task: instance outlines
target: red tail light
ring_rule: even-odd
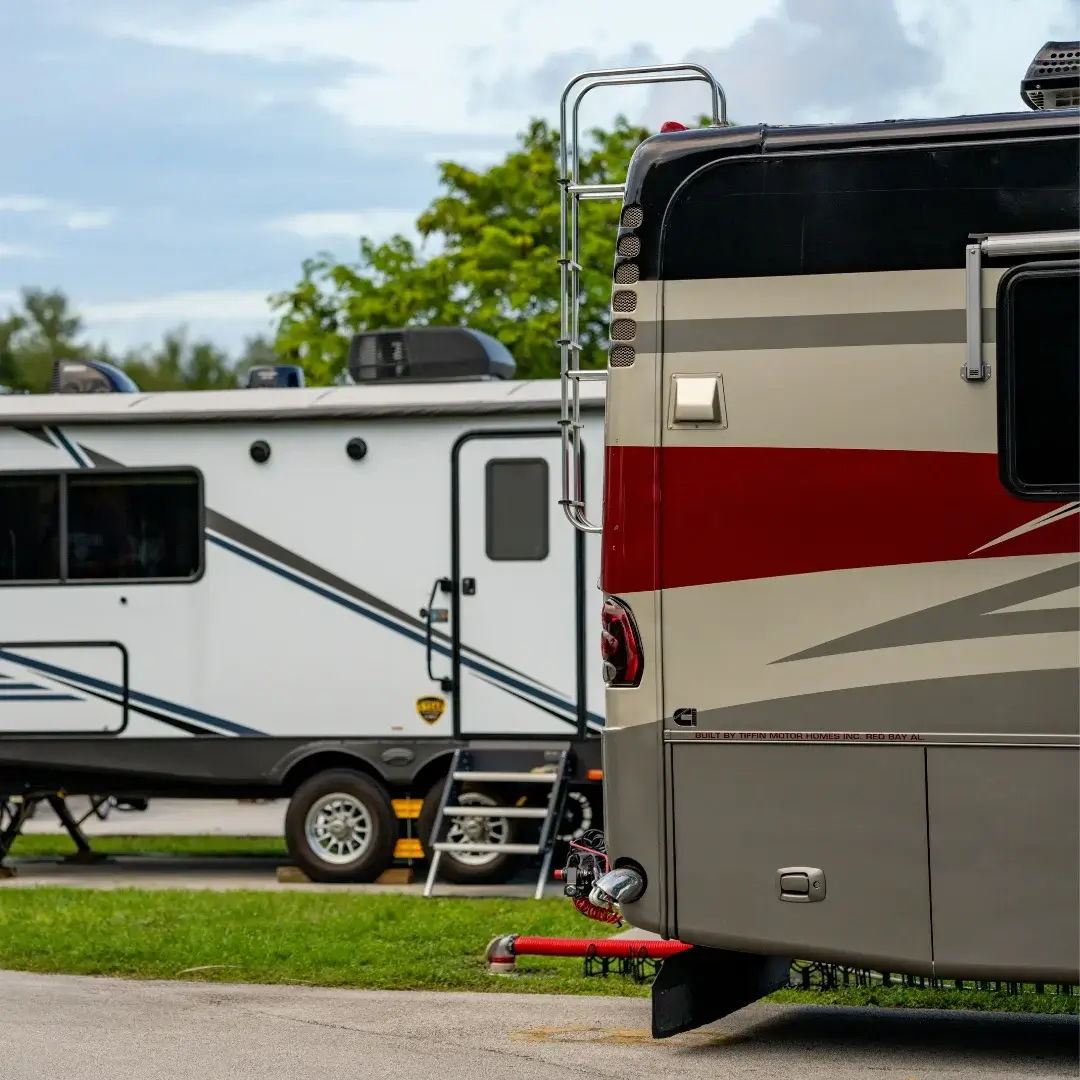
[[[687,126],[677,121],[668,121],[663,123],[660,129],[660,133],[665,133],[688,130]]]
[[[601,650],[603,658],[603,670],[605,683],[610,687],[636,687],[640,682],[643,670],[643,658],[639,634],[632,613],[628,607],[619,600],[607,597],[602,608],[602,621]]]

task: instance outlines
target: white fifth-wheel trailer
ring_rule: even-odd
[[[9,796],[57,791],[149,797],[290,797],[285,835],[293,858],[318,880],[373,880],[396,858],[421,858],[437,824],[448,771],[466,771],[476,748],[499,758],[447,808],[441,846],[470,841],[477,850],[443,851],[442,876],[465,883],[504,879],[522,859],[598,821],[603,687],[599,665],[586,663],[586,631],[600,620],[598,541],[559,527],[560,393],[558,380],[515,381],[513,358],[494,338],[461,327],[363,333],[352,342],[349,385],[306,389],[298,369],[257,369],[246,389],[145,394],[108,366],[60,361],[51,394],[0,397],[0,791]],[[583,479],[597,493],[603,478],[599,442]],[[558,785],[515,780],[522,773],[559,773]],[[586,407],[601,414],[604,387],[590,387]]]

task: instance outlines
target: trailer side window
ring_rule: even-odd
[[[549,552],[549,518],[548,465],[545,459],[492,459],[486,465],[486,484],[485,517],[486,553],[489,559],[499,561],[536,561],[545,559]]]
[[[1002,481],[1009,490],[1022,497],[1050,499],[1076,498],[1080,476],[1080,263],[1029,264],[1012,269],[1003,276],[998,291],[998,335],[997,360],[1001,375],[999,386],[999,462]]]
[[[60,511],[60,478],[55,475],[8,476],[0,478],[0,582],[57,581],[60,577],[60,547],[59,543]]]
[[[68,578],[78,580],[189,580],[198,574],[202,547],[199,480],[197,474],[186,472],[96,474],[91,472],[68,476],[67,523],[67,544]]]

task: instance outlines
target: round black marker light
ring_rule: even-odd
[[[354,461],[360,461],[366,456],[368,449],[366,442],[361,438],[356,437],[349,439],[346,445],[346,452],[349,458]]]
[[[257,463],[262,464],[268,461],[271,455],[271,449],[269,444],[263,440],[258,440],[252,443],[249,451],[252,459]]]

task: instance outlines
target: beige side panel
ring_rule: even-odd
[[[748,446],[910,450],[996,453],[996,392],[992,383],[966,384],[959,375],[965,359],[963,344],[928,344],[719,352],[671,353],[665,358],[664,417],[669,416],[672,374],[719,374],[723,380],[728,423],[726,430],[678,429],[664,431],[664,446]],[[994,365],[993,346],[986,346],[987,361]]]
[[[954,269],[758,278],[667,281],[664,288],[664,318],[669,319],[711,319],[962,309],[965,304],[965,278],[963,269]],[[982,278],[984,303],[992,303],[1003,269],[984,269]]]
[[[662,595],[665,620],[664,681],[679,705],[707,709],[854,687],[968,675],[1077,667],[1080,639],[1075,632],[978,635],[992,628],[993,612],[972,614],[962,623],[939,606],[1054,569],[1076,565],[1076,556],[1061,555],[867,568],[666,590]],[[926,611],[925,625],[906,623],[902,633],[911,644],[860,649],[856,635]],[[1068,587],[1024,604],[1030,612],[1047,610],[1055,622],[1076,606],[1076,589]],[[834,641],[833,654],[784,660],[825,645]],[[965,634],[968,640],[933,640],[936,629]]]

